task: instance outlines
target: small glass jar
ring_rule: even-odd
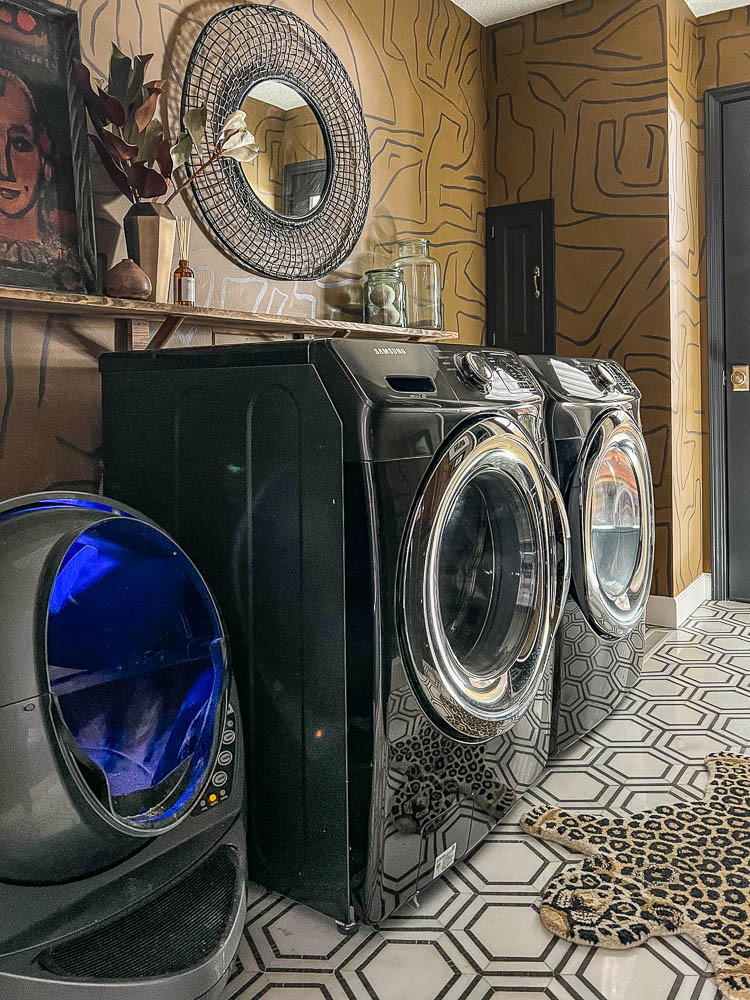
[[[406,290],[406,325],[411,328],[439,330],[443,328],[443,316],[441,282],[441,268],[439,262],[430,256],[430,242],[422,237],[398,241],[398,255],[393,264],[402,276]]]
[[[405,327],[405,286],[399,271],[391,267],[386,269],[380,269],[367,271],[364,287],[363,307],[364,321],[370,324],[398,327]]]

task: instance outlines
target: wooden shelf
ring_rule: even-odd
[[[173,305],[68,293],[49,292],[0,286],[0,310],[8,310],[114,320],[115,324],[115,346],[117,350],[144,348],[155,349],[162,348],[183,323],[210,329],[215,335],[219,333],[251,337],[260,340],[318,337],[345,337],[399,341],[427,341],[431,342],[457,340],[458,332],[420,330],[372,325],[357,322],[325,320]],[[151,336],[149,323],[159,323],[158,330]]]

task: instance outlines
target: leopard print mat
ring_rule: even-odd
[[[732,1000],[750,1000],[750,759],[726,754],[713,754],[704,759],[710,777],[703,802],[661,806],[624,818],[608,818],[580,811],[538,807],[525,814],[520,821],[525,833],[558,843],[588,857],[552,881],[543,892],[540,911],[542,922],[552,933],[576,944],[621,949],[633,948],[653,936],[684,934],[692,938],[712,963],[720,992]]]

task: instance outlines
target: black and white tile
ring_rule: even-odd
[[[474,1000],[719,1000],[708,964],[696,946],[679,937],[655,939],[632,951],[618,952],[572,946],[548,934],[537,917],[535,905],[542,887],[574,858],[565,848],[523,836],[516,821],[524,810],[540,802],[627,815],[663,803],[701,797],[705,785],[704,756],[716,750],[750,753],[750,605],[727,603],[704,604],[684,626],[650,645],[641,680],[622,700],[611,717],[557,760],[471,856],[455,866],[420,896],[418,907],[409,903],[378,928],[360,928],[352,937],[341,937],[331,920],[258,887],[251,894],[246,931],[235,972],[221,1000]]]

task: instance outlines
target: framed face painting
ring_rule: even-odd
[[[45,0],[0,1],[0,284],[43,290],[95,293],[96,289],[96,259],[85,110],[72,75],[73,58],[79,58],[78,14]]]

